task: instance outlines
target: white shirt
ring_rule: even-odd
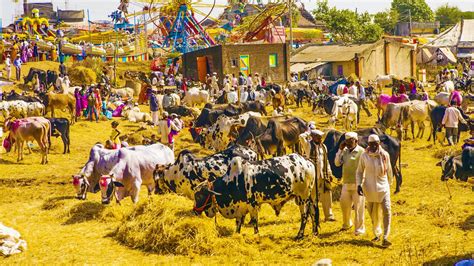
[[[455,107],[448,107],[445,112],[444,116],[443,117],[442,124],[450,128],[457,128],[460,120],[464,123],[466,123],[466,122],[463,118],[459,110]]]
[[[243,90],[241,93],[241,97],[240,102],[244,103],[245,102],[246,102],[248,98],[248,94],[249,95],[247,91]]]
[[[249,76],[247,79],[247,85],[249,86],[253,86],[253,82],[251,77]]]
[[[11,60],[8,56],[5,61],[5,64],[7,68],[10,68],[11,64]]]
[[[364,151],[360,157],[359,163],[356,174],[356,184],[362,186],[365,197],[368,202],[382,202],[385,196],[390,193],[390,186],[393,177],[389,154],[380,147],[380,152],[371,153]]]
[[[236,103],[238,99],[238,95],[236,91],[230,91],[227,95],[228,104],[229,103]]]

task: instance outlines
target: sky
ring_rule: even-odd
[[[67,0],[69,9],[89,9],[90,20],[101,20],[108,19],[108,15],[118,7],[120,0]],[[335,6],[340,9],[356,9],[361,12],[367,11],[370,13],[375,13],[390,8],[391,0],[329,0],[330,6]],[[0,17],[4,26],[11,23],[15,14],[22,14],[22,4],[15,4],[13,0],[0,0]],[[438,7],[447,3],[451,5],[457,6],[464,11],[474,11],[474,0],[426,0],[427,4],[434,10]],[[65,9],[65,0],[29,0],[29,2],[53,2],[55,7],[61,9]],[[304,4],[308,10],[313,10],[316,5],[316,0],[295,0]],[[144,5],[138,1],[131,0],[130,10],[140,10]],[[212,14],[215,18],[222,12],[223,8],[217,8]],[[220,4],[226,4],[227,0],[215,0]],[[211,4],[213,0],[202,0],[202,3],[207,3]],[[209,12],[204,7],[200,11]],[[22,3],[22,0],[17,1]]]

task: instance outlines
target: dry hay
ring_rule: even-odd
[[[143,202],[132,211],[117,228],[114,234],[115,239],[128,246],[146,251],[162,254],[187,255],[193,254],[208,255],[212,253],[213,247],[219,246],[218,242],[223,241],[219,237],[220,234],[212,219],[208,219],[201,216],[196,216],[188,207],[193,204],[187,199],[180,196],[169,194]]]
[[[81,85],[85,84],[88,85],[96,82],[97,78],[97,77],[96,73],[92,70],[88,68],[81,66],[76,66],[71,68],[68,74],[70,79],[71,83],[75,85]]]

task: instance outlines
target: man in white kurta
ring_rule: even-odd
[[[329,181],[332,177],[332,174],[327,155],[327,150],[326,146],[322,142],[323,132],[319,130],[312,130],[311,135],[312,139],[310,143],[311,147],[310,154],[310,159],[315,163],[316,175],[318,187],[319,200],[321,201],[322,206],[325,218],[325,221],[335,221],[332,209],[332,194],[331,189],[325,186],[325,181]]]
[[[360,157],[364,150],[361,146],[358,145],[358,135],[354,132],[349,132],[345,134],[345,141],[341,143],[335,158],[335,165],[338,167],[342,166],[342,183],[343,183],[340,201],[343,219],[343,223],[342,230],[349,230],[353,225],[351,215],[352,207],[354,208],[355,214],[354,225],[355,223],[355,235],[360,235],[365,233],[364,217],[365,203],[365,199],[357,193],[356,178],[356,173],[358,166]]]
[[[376,241],[380,240],[381,230],[380,225],[381,221],[380,216],[382,209],[383,219],[383,246],[389,246],[392,244],[387,240],[390,233],[391,213],[390,190],[390,184],[393,178],[389,155],[380,145],[380,140],[378,136],[373,134],[369,136],[368,142],[369,146],[362,154],[360,158],[356,176],[356,181],[358,194],[366,196],[367,208],[372,220],[373,230],[375,237],[372,241]]]

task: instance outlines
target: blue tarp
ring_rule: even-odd
[[[343,78],[338,80],[335,83],[329,86],[329,92],[333,94],[337,94],[337,89],[338,85],[343,84],[345,85],[349,83],[347,80],[348,79]]]

